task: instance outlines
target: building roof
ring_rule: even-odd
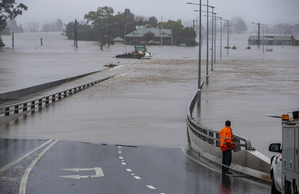
[[[147,26],[143,26],[138,29],[137,29],[131,33],[126,35],[126,37],[143,37],[150,33],[155,37],[161,37],[161,33],[162,33],[162,37],[168,37],[170,38],[172,33],[170,29],[161,29],[155,28],[150,25],[145,25]]]
[[[290,41],[292,40],[292,36],[267,36],[263,37],[261,34],[260,39],[261,40],[277,40],[286,41]],[[248,40],[250,41],[253,40],[258,40],[258,36],[250,36]]]
[[[120,37],[117,37],[112,40],[115,42],[123,42],[125,40]]]
[[[293,35],[294,39],[299,41],[299,35]]]

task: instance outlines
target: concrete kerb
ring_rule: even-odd
[[[271,178],[269,173],[270,169],[270,162],[268,158],[259,152],[255,150],[242,150],[237,152],[233,152],[232,161],[232,165],[231,163],[230,169],[239,173],[262,181],[271,182]],[[192,125],[189,124],[189,119],[187,119],[187,129],[189,137],[188,138],[190,142],[191,149],[196,152],[198,156],[202,157],[220,167],[222,166],[222,153],[219,147],[212,145],[205,141],[201,139],[195,134],[192,132],[195,130],[191,130]],[[188,114],[187,116],[193,119],[191,110],[192,111],[196,103],[195,104],[196,98],[196,94],[189,104],[188,110]],[[203,127],[199,122],[198,124],[199,127]]]

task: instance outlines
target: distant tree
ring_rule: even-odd
[[[271,33],[282,34],[286,35],[288,34],[292,34],[293,28],[293,26],[287,23],[280,23],[275,25],[270,29]]]
[[[238,16],[233,17],[230,21],[230,27],[232,27],[232,29],[230,29],[236,33],[241,34],[239,33],[246,32],[247,30],[247,26],[242,18]]]
[[[293,34],[295,35],[299,35],[299,24],[295,24],[293,28]]]
[[[29,31],[32,32],[36,32],[38,30],[39,26],[38,22],[29,22],[28,25]]]
[[[158,21],[156,17],[153,16],[148,19],[148,24],[149,24],[153,27],[157,27],[158,23]]]
[[[8,22],[15,19],[18,15],[22,15],[23,11],[28,9],[27,6],[22,3],[18,4],[14,1],[16,0],[1,0],[0,3],[0,31],[2,31],[6,26]]]
[[[184,28],[184,29],[180,31],[179,35],[176,40],[177,44],[184,43],[188,46],[195,46],[196,44],[196,40],[195,42],[196,35],[197,37],[196,33],[193,28],[188,27]]]
[[[235,29],[236,33],[241,34],[239,33],[246,32],[247,31],[247,27],[244,21],[243,20],[239,20],[235,25]]]
[[[55,24],[55,31],[62,31],[63,29],[63,24],[62,20],[58,19],[57,20]]]
[[[28,9],[28,7],[22,3],[18,4],[14,1],[16,0],[0,0],[0,32],[5,29],[6,26],[8,22],[15,19],[18,15],[22,15],[23,11]],[[4,44],[2,41],[1,35],[0,37],[0,46],[4,46]]]
[[[182,21],[180,20],[175,21],[171,20],[166,21],[168,22],[163,22],[162,24],[163,28],[167,29],[171,29],[172,31],[172,33],[174,44],[178,45],[179,44],[181,39],[179,39],[181,31],[183,30],[184,26],[182,25]],[[159,26],[161,26],[161,22],[160,21]]]
[[[16,20],[13,20],[8,23],[8,24],[11,28],[12,31],[19,33],[23,33],[24,31],[22,27],[22,24],[18,25]]]

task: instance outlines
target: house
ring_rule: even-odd
[[[116,44],[123,44],[124,43],[124,39],[121,38],[121,37],[117,37],[113,39],[113,42]]]
[[[293,40],[293,45],[295,46],[299,46],[299,35],[294,35],[292,36]]]
[[[260,36],[260,45],[293,45],[294,40],[293,40],[292,36]],[[258,36],[250,36],[248,40],[248,45],[258,45]]]
[[[150,25],[147,25],[143,26],[136,26],[136,30],[131,33],[126,35],[126,43],[129,44],[133,45],[140,44],[144,45],[151,44],[161,44],[161,38],[163,42],[163,44],[171,44],[172,31],[169,29],[163,29],[155,28]]]

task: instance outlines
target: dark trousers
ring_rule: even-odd
[[[232,152],[229,148],[229,150],[225,151],[222,152],[222,171],[228,171],[231,164],[232,156]]]

